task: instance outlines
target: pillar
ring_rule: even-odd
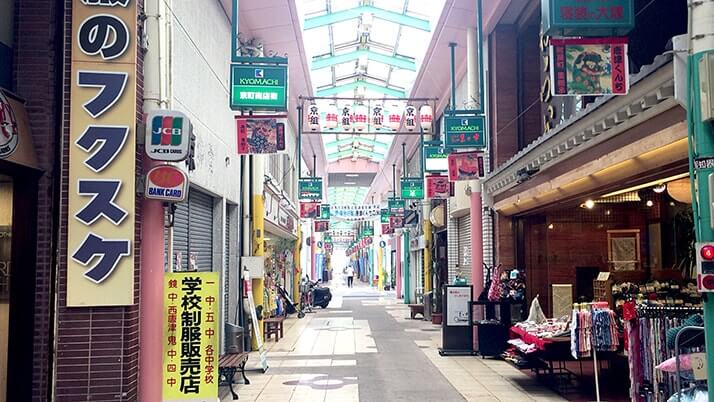
[[[404,263],[403,269],[404,283],[403,287],[404,289],[404,301],[407,305],[411,303],[411,296],[410,275],[410,245],[409,247],[410,240],[410,236],[409,231],[404,231],[403,240],[403,248],[402,246]]]
[[[476,180],[471,183],[470,209],[471,229],[471,275],[473,287],[473,300],[476,300],[482,291],[484,282],[483,271],[483,250],[482,245],[483,241],[482,220],[482,204],[480,188],[480,183]]]
[[[264,188],[264,155],[251,155],[253,161],[251,174],[252,182],[252,240],[252,256],[264,256],[264,217],[265,217],[263,192]],[[256,308],[264,305],[264,277],[259,278],[252,278],[251,285],[251,289]],[[262,336],[263,332],[263,321],[261,318],[256,327],[256,332]],[[252,344],[254,351],[258,348],[256,335],[252,339]],[[263,310],[263,315],[267,312]]]
[[[402,238],[401,234],[395,234],[394,239],[396,246],[396,251],[395,255],[396,261],[395,260],[396,270],[396,296],[398,299],[402,298],[402,268],[401,264],[402,254],[402,247],[401,242]]]
[[[433,236],[432,233],[431,222],[429,218],[431,213],[431,207],[427,204],[423,209],[423,229],[425,240],[425,246],[423,254],[424,290],[424,294],[432,290],[432,262],[431,249]]]
[[[295,247],[293,252],[294,260],[293,290],[292,298],[294,303],[297,303],[300,299],[300,292],[299,288],[301,272],[301,256],[302,234],[301,226],[298,222],[297,227],[297,238],[295,243]]]

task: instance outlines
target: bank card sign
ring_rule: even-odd
[[[583,96],[616,95],[624,95],[628,93],[629,87],[629,76],[627,52],[627,38],[607,38],[557,39],[551,38],[550,57],[552,61],[550,69],[551,87],[551,94],[557,96],[566,96],[579,95]]]
[[[145,147],[147,156],[153,160],[164,161],[171,161],[175,162],[185,160],[188,156],[190,143],[191,129],[191,124],[188,118],[181,111],[157,110],[150,113],[147,118],[145,138]]]
[[[154,199],[169,202],[181,202],[186,199],[188,192],[188,177],[180,168],[170,165],[162,165],[152,168],[147,175],[146,182],[145,197],[149,199]]]
[[[322,195],[323,185],[321,177],[310,177],[308,178],[299,178],[298,183],[298,196],[300,200],[305,201],[318,201],[322,200]]]
[[[401,178],[400,181],[401,195],[403,199],[424,199],[424,182],[423,178],[419,177],[420,178]]]
[[[237,139],[237,144],[238,154],[246,155],[249,154],[274,154],[286,150],[285,135],[286,119],[250,117],[236,117]]]
[[[486,146],[485,135],[485,117],[473,115],[461,117],[457,116],[448,116],[444,118],[445,130],[445,146],[448,148],[482,148]]]
[[[135,256],[132,248],[135,240],[136,122],[137,106],[136,102],[137,0],[107,2],[80,0],[72,0],[72,17],[70,81],[68,186],[67,253],[67,306],[134,305],[134,282]]]
[[[287,111],[287,90],[288,84],[287,65],[277,66],[263,66],[251,64],[231,64],[230,105],[232,110],[250,109],[257,110]]]
[[[599,37],[617,35],[626,35],[635,25],[634,0],[541,0],[543,29],[546,36],[558,36]]]
[[[162,368],[163,376],[163,401],[214,401],[218,399],[219,328],[220,312],[218,304],[219,298],[219,277],[217,272],[193,272],[189,273],[164,273],[164,287],[163,358]]]
[[[449,168],[449,177],[450,181],[469,180],[477,179],[484,176],[484,164],[483,157],[481,152],[464,152],[460,153],[453,153],[448,156]]]

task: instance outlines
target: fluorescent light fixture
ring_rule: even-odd
[[[636,186],[617,191],[603,195],[601,198],[605,198],[630,192],[639,190],[645,188],[656,186],[672,181],[687,177],[689,176],[689,173],[683,173],[681,174],[675,175],[664,179],[653,181]]]
[[[344,182],[345,185],[356,185],[356,182]]]
[[[359,174],[347,173],[349,174],[344,175],[347,177],[359,177]]]

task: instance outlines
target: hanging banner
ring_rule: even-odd
[[[390,216],[390,221],[389,225],[392,230],[396,228],[402,228],[404,225],[404,218],[401,216]]]
[[[314,224],[314,228],[315,232],[325,232],[329,230],[329,222],[327,221],[315,221]]]
[[[285,129],[287,119],[250,117],[246,118],[236,116],[237,138],[237,144],[238,154],[274,154],[280,152],[285,151]]]
[[[320,215],[320,203],[312,203],[300,202],[300,218],[313,219],[317,219]]]
[[[132,249],[135,240],[136,168],[136,98],[137,2],[133,0],[106,2],[91,2],[84,0],[72,0],[72,49],[69,116],[68,206],[67,233],[67,306],[86,306],[131,305],[136,303],[134,296],[134,253]]]
[[[474,115],[468,116],[457,116],[453,117],[449,116],[444,117],[445,137],[445,147],[450,148],[483,148],[486,146],[485,135],[485,116]]]
[[[389,223],[389,209],[381,209],[380,212],[380,222],[381,224],[385,224]]]
[[[624,95],[628,93],[629,87],[629,76],[627,50],[627,38],[602,38],[562,39],[550,38],[550,45],[550,62],[551,93],[555,96],[568,96],[572,95],[595,96],[612,94],[617,95]]]
[[[424,199],[424,181],[422,177],[416,178],[411,178],[401,178],[400,181],[401,195],[403,199]]]
[[[483,158],[481,152],[467,152],[463,153],[453,153],[448,156],[449,168],[449,179],[452,181],[467,180],[477,179],[484,176],[484,169]]]
[[[218,272],[164,273],[164,305],[163,362],[162,366],[163,376],[163,401],[215,401],[218,397],[219,328],[220,314],[218,303],[220,297]]]
[[[265,66],[246,64],[231,64],[230,101],[230,109],[235,110],[247,109],[258,110],[287,111],[288,65]]]
[[[427,199],[448,199],[450,195],[451,184],[448,176],[435,175],[430,176],[426,176],[427,190]]]
[[[618,35],[625,35],[635,27],[634,0],[600,0],[594,1],[572,0],[541,0],[541,8],[542,22],[545,35],[556,36],[600,37]]]
[[[181,202],[186,199],[188,192],[188,176],[179,168],[172,165],[161,165],[152,168],[146,176],[146,182],[145,197],[148,199],[154,199],[169,202]]]
[[[298,178],[298,196],[300,201],[321,201],[322,199],[323,182],[321,177],[311,177],[307,178]]]
[[[331,208],[329,204],[322,204],[320,207],[320,215],[319,219],[322,220],[330,220],[331,214],[330,208]]]
[[[446,148],[439,146],[424,146],[424,150],[425,172],[444,172],[448,171],[448,162],[447,160],[449,152]]]

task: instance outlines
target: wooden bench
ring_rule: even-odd
[[[249,385],[250,383],[245,374],[245,368],[248,358],[248,352],[243,352],[239,353],[231,353],[220,356],[219,361],[219,378],[225,378],[224,383],[227,383],[230,389],[234,401],[239,399],[238,394],[233,390],[234,378],[236,372],[240,371],[244,380],[244,384]]]
[[[421,314],[423,319],[424,317],[424,305],[422,304],[407,304],[410,309],[410,315],[411,319],[415,319],[415,318],[417,314]]]
[[[277,343],[283,336],[283,324],[285,317],[283,316],[275,316],[277,317],[267,318],[263,320],[264,326],[264,336],[266,341],[270,339],[270,336],[274,334]]]

